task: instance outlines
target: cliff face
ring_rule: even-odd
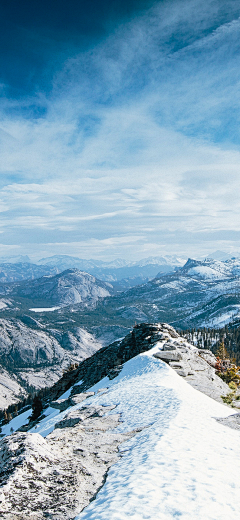
[[[79,363],[102,347],[103,344],[85,330],[79,327],[75,327],[72,331],[67,331],[47,330],[43,327],[35,320],[35,324],[24,323],[22,319],[0,319],[0,409],[5,409],[11,404],[16,403],[27,395],[28,388],[32,387],[38,390],[39,389],[51,386],[62,376],[63,370],[66,370],[69,364],[74,363]]]

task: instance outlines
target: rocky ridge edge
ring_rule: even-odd
[[[106,376],[112,379],[121,371],[122,364],[142,352],[149,350],[155,345],[155,357],[166,362],[194,387],[217,400],[221,400],[221,395],[228,393],[229,387],[216,375],[213,367],[215,358],[210,351],[200,351],[191,345],[170,326],[166,324],[142,324],[134,327],[133,331],[122,341],[116,342],[102,349],[86,360],[75,370],[68,373],[52,387],[49,405],[60,410],[70,409],[61,421],[55,424],[55,430],[44,439],[38,433],[18,432],[3,439],[0,443],[0,467],[2,471],[1,481],[2,489],[0,511],[3,520],[24,520],[30,516],[34,520],[73,520],[76,516],[94,497],[105,481],[108,469],[119,459],[118,447],[125,440],[136,433],[120,434],[114,431],[119,422],[119,414],[109,414],[113,407],[85,405],[76,411],[70,408],[94,394],[86,391]],[[65,399],[58,399],[70,387],[72,393]],[[23,431],[33,427],[31,422]]]
[[[114,378],[120,371],[123,363],[142,352],[148,351],[158,343],[159,349],[159,353],[158,357],[169,364],[178,374],[186,379],[193,387],[211,397],[222,403],[221,395],[226,395],[229,391],[228,385],[221,380],[215,373],[214,367],[216,359],[212,352],[208,350],[198,349],[186,341],[186,339],[180,336],[173,327],[165,323],[155,324],[142,323],[135,326],[131,332],[121,341],[114,342],[108,346],[101,349],[80,364],[78,368],[70,372],[66,372],[60,380],[50,388],[47,402],[55,401],[67,390],[72,387],[71,395],[78,393],[85,392],[95,384],[105,377]],[[73,387],[77,383],[77,387]]]

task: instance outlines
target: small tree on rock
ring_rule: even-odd
[[[222,341],[219,346],[218,351],[217,349],[216,356],[218,357],[222,360],[224,360],[229,359],[229,355],[227,351],[225,346],[224,341]]]

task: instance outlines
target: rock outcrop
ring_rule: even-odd
[[[77,369],[66,373],[50,390],[47,404],[63,413],[58,417],[55,411],[50,428],[45,430],[46,439],[33,431],[38,427],[36,422],[30,423],[20,431],[0,440],[0,468],[1,478],[0,512],[2,520],[24,520],[29,517],[35,520],[73,520],[80,511],[89,504],[105,481],[108,469],[119,460],[118,448],[120,444],[142,430],[142,428],[122,433],[116,429],[120,422],[120,414],[112,413],[117,403],[101,402],[90,398],[98,396],[97,388],[86,391],[106,376],[111,380],[121,372],[124,363],[141,353],[153,348],[154,364],[161,362],[160,372],[163,368],[163,360],[194,387],[221,402],[221,396],[229,391],[229,387],[216,375],[213,367],[215,359],[210,351],[200,351],[184,339],[168,324],[142,324],[134,327],[133,331],[122,340],[103,348],[88,359],[84,360]],[[102,386],[100,395],[108,395],[108,389]],[[230,420],[238,429],[238,421],[228,418],[221,421]],[[39,421],[48,421],[48,415],[40,417]],[[65,390],[70,390],[65,397],[59,398]]]
[[[106,376],[111,379],[121,371],[122,364],[140,353],[151,349],[154,345],[158,344],[159,349],[156,356],[168,363],[180,375],[185,378],[192,386],[222,403],[221,395],[226,395],[229,391],[229,387],[216,375],[213,366],[216,360],[213,354],[209,351],[197,348],[190,344],[176,332],[174,328],[167,324],[148,324],[144,323],[135,326],[131,332],[121,341],[116,342],[98,351],[94,355],[82,362],[78,368],[70,373],[66,373],[50,390],[49,396],[51,400],[56,400],[64,392],[80,380],[81,382],[77,389],[84,392]],[[72,392],[74,395],[74,387]]]
[[[94,336],[83,329],[79,327],[73,327],[71,331],[47,330],[36,321],[27,316],[22,319],[0,319],[0,409],[6,409],[9,405],[14,404],[26,397],[30,386],[37,390],[54,385],[61,377],[70,364],[80,363],[85,359],[93,354],[102,347],[102,342],[97,340]],[[25,318],[29,318],[30,322],[27,319],[27,324]]]
[[[0,481],[1,485],[0,500],[0,513],[2,520],[25,520],[29,518],[36,520],[43,520],[47,518],[54,520],[73,520],[78,513],[85,507],[103,484],[109,467],[118,460],[118,446],[134,434],[123,434],[114,432],[114,428],[119,424],[119,414],[106,415],[113,407],[88,407],[72,412],[56,425],[56,429],[45,439],[37,433],[16,433],[0,441]]]
[[[215,367],[216,359],[212,352],[208,350],[198,349],[187,342],[183,338],[179,337],[174,340],[170,338],[164,343],[159,345],[159,351],[154,354],[155,357],[168,363],[178,374],[186,379],[190,385],[212,398],[222,403],[223,402],[221,396],[226,395],[229,391],[229,386],[219,377],[216,374]]]

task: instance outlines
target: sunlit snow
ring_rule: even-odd
[[[217,422],[215,418],[225,417],[235,412],[197,391],[166,364],[152,355],[160,346],[156,346],[150,351],[142,354],[125,363],[120,374],[112,380],[105,378],[90,389],[96,393],[70,409],[77,409],[87,405],[117,405],[111,413],[120,413],[121,417],[118,430],[123,432],[140,429],[131,440],[124,443],[120,449],[122,456],[117,463],[111,467],[105,483],[93,501],[74,520],[126,520],[130,518],[137,520],[171,520],[176,517],[185,520],[235,520],[239,517],[240,499],[238,484],[240,469],[240,453],[239,432]],[[59,410],[49,408],[47,416],[30,431],[39,433],[44,437],[53,430],[55,425],[69,412],[70,408],[59,414]]]
[[[113,383],[109,381],[110,389],[103,397],[94,397],[98,402],[119,403],[117,408],[122,414],[121,430],[130,430],[135,427],[149,425],[122,447],[124,455],[118,463],[111,468],[105,484],[93,502],[78,516],[76,520],[124,520],[130,518],[137,520],[170,520],[177,518],[188,520],[234,520],[238,517],[240,505],[240,496],[238,486],[240,463],[239,431],[233,430],[217,422],[214,417],[227,416],[232,411],[195,390],[163,363],[154,360],[148,352],[126,363],[123,371]]]
[[[189,269],[188,271],[188,275],[197,275],[204,278],[211,279],[226,278],[226,273],[222,273],[222,272],[212,268],[208,266],[204,266],[200,265],[201,266],[196,266]]]
[[[32,408],[30,408],[26,411],[25,411],[12,419],[10,422],[2,426],[2,431],[0,432],[4,435],[9,435],[13,432],[14,432],[24,425],[28,423],[28,420],[32,412]]]
[[[44,308],[33,308],[29,309],[30,311],[37,312],[48,312],[58,310],[62,307],[56,306],[56,307]]]

